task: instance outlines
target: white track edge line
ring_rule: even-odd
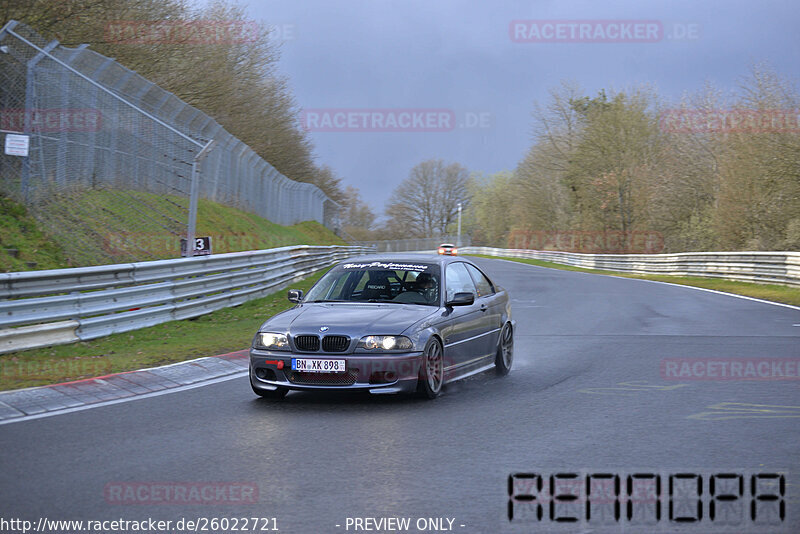
[[[150,398],[168,394],[197,388],[222,382],[241,377],[247,376],[249,370],[243,370],[229,375],[195,383],[129,397],[94,403],[36,414],[0,420],[0,426],[13,423],[27,421],[65,414],[86,410],[98,407],[106,406],[133,401],[141,399]]]

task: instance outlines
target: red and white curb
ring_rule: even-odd
[[[0,392],[0,425],[55,415],[186,390],[240,377],[246,375],[248,367],[248,349],[236,352],[171,364],[154,368],[125,372],[71,382],[4,392]]]

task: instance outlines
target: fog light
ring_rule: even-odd
[[[397,374],[393,371],[377,371],[372,373],[369,379],[369,383],[374,385],[391,383],[397,381]]]
[[[266,370],[262,368],[257,368],[255,371],[256,376],[261,379],[264,379],[266,376]]]

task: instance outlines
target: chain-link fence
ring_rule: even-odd
[[[193,235],[198,198],[203,198],[250,212],[285,226],[312,219],[334,229],[338,222],[338,206],[313,184],[295,182],[278,173],[273,167],[207,115],[107,57],[81,46],[67,49],[55,41],[49,43],[25,25],[11,21],[0,30],[0,130],[29,135],[28,157],[0,154],[0,187],[3,193],[23,203],[52,236],[57,238],[73,262],[87,264],[153,259],[147,248],[136,249],[136,240],[119,240],[119,236],[135,233],[146,235],[174,235],[178,255],[178,238]]]

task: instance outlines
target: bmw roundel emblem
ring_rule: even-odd
[[[323,326],[319,328],[320,332],[325,332],[329,330],[329,327],[325,326]]]

